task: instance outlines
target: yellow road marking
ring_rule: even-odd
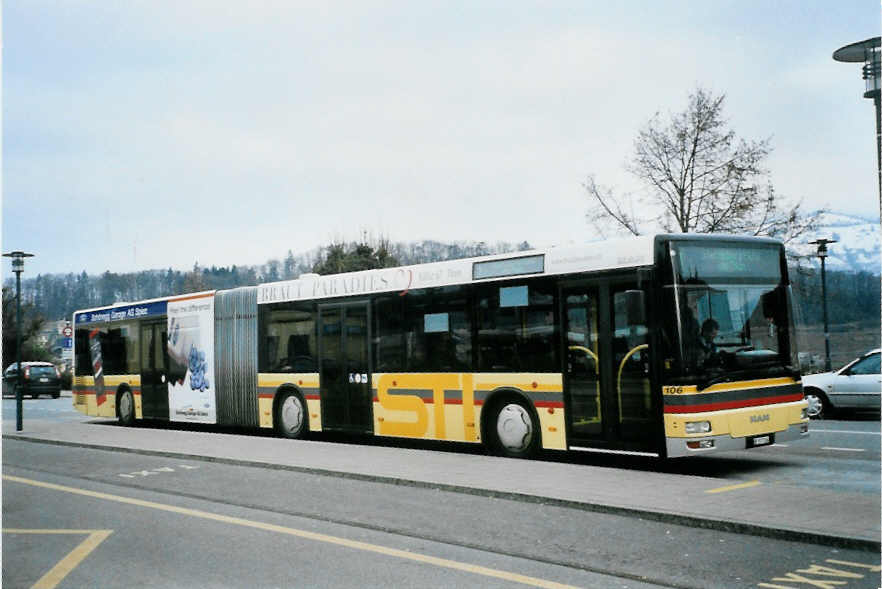
[[[8,475],[2,475],[3,480],[99,499],[125,504],[154,509],[213,521],[284,534],[310,540],[393,557],[504,580],[531,586],[552,589],[572,589],[572,586],[533,577],[406,551],[368,543],[272,524],[171,505],[50,483]]]
[[[87,538],[59,562],[42,577],[37,582],[31,589],[53,589],[74,569],[99,545],[112,534],[113,530],[71,530],[49,529],[22,529],[4,528],[2,533],[27,534],[73,534],[77,535],[88,534]]]
[[[705,491],[705,493],[712,494],[725,492],[757,486],[763,484],[759,481],[755,480],[747,482],[728,486],[726,486],[717,488]]]
[[[882,572],[882,566],[876,565],[871,565],[849,561],[845,561],[833,559],[826,559],[826,562],[841,565],[867,569],[873,572]]]

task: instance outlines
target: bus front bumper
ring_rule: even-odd
[[[808,422],[793,424],[783,431],[773,432],[741,437],[733,437],[727,434],[721,435],[684,438],[666,437],[667,457],[672,458],[689,456],[711,452],[743,450],[803,439],[809,436]]]

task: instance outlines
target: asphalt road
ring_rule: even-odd
[[[3,440],[3,586],[29,587],[67,561],[69,571],[58,579],[57,587],[211,587],[352,586],[549,586],[553,583],[585,587],[879,587],[878,554],[706,530],[534,503],[288,471]],[[658,468],[739,479],[793,480],[879,494],[879,421],[823,421],[812,426],[826,431],[794,445],[665,464],[644,460],[623,465],[627,468]],[[25,401],[25,419],[68,419],[69,399],[54,400]],[[834,479],[850,470],[860,474],[836,484]],[[8,400],[4,400],[4,432],[9,426]],[[575,455],[566,460],[599,460],[595,456]],[[829,482],[819,475],[827,469]]]

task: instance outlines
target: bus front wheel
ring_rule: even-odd
[[[120,425],[129,426],[133,424],[135,419],[134,410],[134,401],[132,393],[128,390],[123,390],[118,397],[118,413]]]
[[[282,393],[276,407],[275,424],[277,432],[281,435],[288,438],[304,438],[308,429],[308,410],[302,396],[296,392],[292,391],[287,391]]]
[[[512,397],[503,400],[495,404],[491,417],[487,424],[489,426],[493,449],[496,453],[505,456],[519,458],[528,458],[535,454],[539,446],[540,429],[534,414],[524,402]]]

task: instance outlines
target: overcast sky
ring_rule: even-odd
[[[873,104],[863,97],[860,65],[832,61],[836,48],[880,34],[880,0],[810,1],[609,1],[539,2],[507,1],[298,2],[6,0],[3,4],[3,167],[2,248],[35,253],[24,274],[116,271],[259,263],[367,232],[401,242],[421,239],[528,242],[539,247],[597,239],[584,215],[589,204],[581,184],[590,172],[601,183],[632,191],[638,188],[624,170],[637,131],[654,113],[681,110],[697,85],[726,95],[726,113],[737,135],[750,139],[771,138],[774,151],[768,162],[778,194],[812,209],[822,207],[878,218]]]

